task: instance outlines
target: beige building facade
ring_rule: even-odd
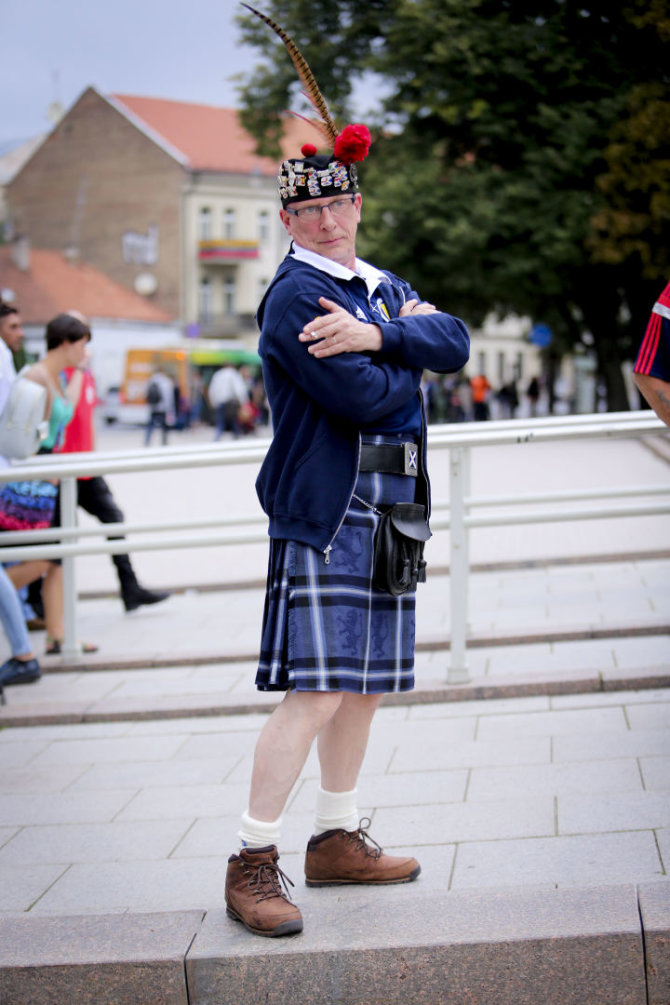
[[[146,299],[180,323],[184,334],[256,340],[254,315],[262,295],[289,245],[279,218],[276,180],[277,162],[256,155],[254,139],[241,127],[236,110],[125,95],[104,95],[90,86],[67,112],[6,187],[9,239],[28,241],[34,247],[61,251],[69,260],[86,262]],[[286,155],[296,155],[302,143],[316,139],[313,127],[300,120],[288,120],[284,142]]]

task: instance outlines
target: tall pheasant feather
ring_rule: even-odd
[[[325,99],[321,93],[311,70],[295,43],[281,27],[269,17],[243,1],[242,5],[267,24],[280,38],[286,47],[299,77],[306,89],[306,95],[317,111],[323,123],[324,131],[330,143],[333,144],[338,135],[338,130],[329,112]]]

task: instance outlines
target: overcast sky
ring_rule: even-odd
[[[3,44],[0,60],[0,155],[12,145],[49,130],[48,108],[55,99],[68,108],[89,84],[106,93],[124,93],[230,106],[237,105],[235,86],[229,79],[231,74],[250,69],[258,60],[257,50],[241,46],[234,15],[242,9],[237,0],[102,0],[0,0],[0,22]]]

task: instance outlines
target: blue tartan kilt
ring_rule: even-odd
[[[374,535],[379,517],[354,499],[334,540],[328,564],[323,552],[293,540],[271,540],[260,657],[256,680],[258,690],[343,691],[365,694],[407,691],[414,688],[415,593],[394,597],[371,586]],[[375,505],[414,500],[416,479],[401,475],[360,473],[354,494]]]

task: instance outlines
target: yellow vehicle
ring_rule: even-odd
[[[118,402],[114,417],[120,421],[137,424],[146,423],[148,415],[147,390],[152,373],[160,368],[171,377],[179,393],[179,400],[187,407],[193,406],[194,395],[202,395],[203,389],[207,387],[214,372],[226,363],[249,366],[255,373],[260,371],[261,360],[257,353],[242,347],[237,342],[209,339],[190,339],[177,344],[155,347],[134,348],[127,350],[125,363],[123,383],[119,389]],[[203,399],[204,406],[202,418],[210,419],[206,398]],[[107,417],[110,422],[111,413]]]

